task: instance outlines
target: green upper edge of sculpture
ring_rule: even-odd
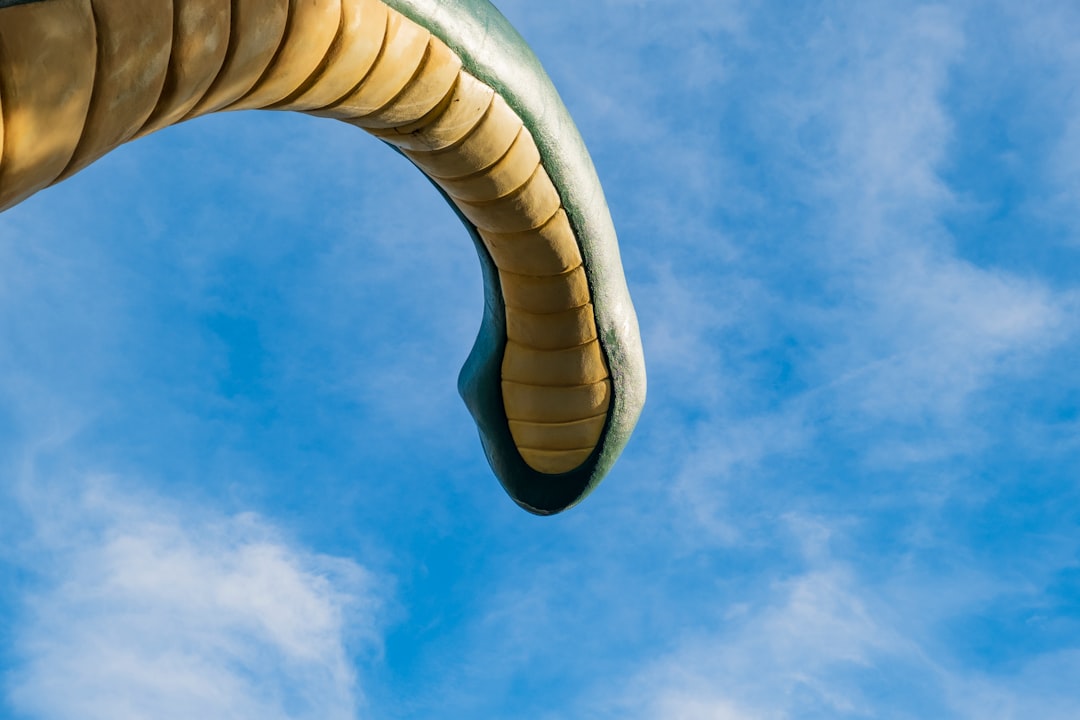
[[[385,4],[431,31],[459,55],[465,70],[497,91],[524,121],[540,151],[543,164],[555,184],[579,242],[594,307],[598,336],[612,378],[612,402],[600,441],[588,459],[575,470],[555,475],[538,472],[525,464],[512,439],[502,402],[501,364],[506,341],[505,312],[497,269],[474,225],[459,212],[442,189],[435,186],[457,213],[473,240],[482,265],[485,290],[484,314],[478,336],[459,376],[458,388],[478,427],[483,447],[493,471],[510,497],[521,507],[537,515],[552,515],[577,504],[599,484],[628,442],[646,398],[646,376],[637,320],[623,274],[614,227],[595,168],[573,120],[535,54],[509,22],[488,0],[382,0]],[[49,0],[0,0],[1,8]]]

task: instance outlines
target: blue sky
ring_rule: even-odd
[[[545,63],[591,148],[615,221],[647,352],[650,396],[634,439],[608,479],[583,505],[551,519],[519,511],[492,477],[454,383],[481,320],[480,274],[467,234],[418,171],[362,132],[335,122],[266,112],[207,117],[136,142],[0,218],[0,716],[23,719],[534,718],[733,720],[788,718],[1077,718],[1080,705],[1080,339],[1080,94],[1080,9],[1066,0],[979,3],[567,0],[499,2]]]

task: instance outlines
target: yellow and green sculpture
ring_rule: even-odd
[[[121,144],[172,124],[216,111],[248,109],[294,110],[354,124],[399,150],[431,179],[458,213],[473,238],[484,269],[486,299],[482,330],[459,378],[459,390],[474,417],[491,467],[513,499],[530,512],[552,515],[578,502],[599,483],[626,444],[645,399],[645,373],[636,319],[623,276],[614,229],[595,170],[572,120],[531,50],[488,0],[0,0],[0,211],[74,173]]]

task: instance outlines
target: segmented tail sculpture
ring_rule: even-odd
[[[459,389],[476,421],[489,463],[511,497],[529,512],[552,515],[578,502],[596,486],[625,446],[645,399],[645,375],[636,318],[625,284],[612,223],[597,176],[579,134],[546,74],[525,42],[488,0],[0,0],[0,211],[83,168],[122,143],[184,120],[217,111],[249,109],[293,110],[340,120],[361,128],[399,150],[430,178],[457,212],[475,242],[484,271],[486,304],[478,339],[460,375]]]

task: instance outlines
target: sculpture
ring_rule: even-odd
[[[473,239],[484,270],[486,301],[481,331],[459,378],[459,389],[476,422],[490,465],[515,503],[536,514],[553,514],[577,503],[597,485],[624,447],[644,403],[645,373],[636,319],[623,276],[614,231],[595,170],[565,107],[529,47],[488,0],[0,0],[0,211],[75,173],[120,144],[175,123],[215,111],[249,109],[295,110],[354,124],[397,149],[425,173],[453,206]]]

